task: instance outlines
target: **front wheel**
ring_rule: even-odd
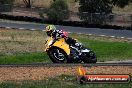
[[[88,52],[90,53],[86,53],[86,58],[83,58],[83,62],[86,63],[96,63],[97,62],[97,58],[94,52],[92,51]]]
[[[57,48],[54,48],[50,49],[47,53],[49,57],[53,63],[68,63],[68,57],[66,53],[61,49]]]

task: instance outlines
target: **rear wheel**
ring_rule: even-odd
[[[90,53],[86,53],[86,58],[83,58],[83,62],[86,63],[96,63],[97,62],[97,58],[94,52],[92,51],[88,52]]]
[[[68,61],[68,57],[66,53],[64,52],[65,51],[59,48],[53,48],[51,49],[47,52],[49,57],[53,63],[67,63]]]

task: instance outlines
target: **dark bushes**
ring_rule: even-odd
[[[12,8],[14,0],[0,0],[0,12],[8,12],[12,10]]]
[[[82,27],[95,28],[100,28],[111,29],[115,29],[124,30],[124,29],[128,30],[132,30],[132,27],[124,27],[113,25],[107,25],[93,24],[88,24],[88,23],[84,21],[80,22],[82,21],[57,21],[59,22],[48,20],[49,19],[46,20],[33,17],[21,16],[15,16],[3,14],[0,14],[0,19],[5,19],[19,21],[23,21],[34,22],[38,23],[53,24],[57,25],[70,26]]]

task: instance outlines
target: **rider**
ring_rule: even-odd
[[[54,40],[61,39],[59,38],[64,38],[65,39],[67,44],[71,45],[75,45],[76,47],[81,48],[82,47],[81,43],[79,43],[74,39],[70,37],[68,37],[68,33],[62,30],[56,30],[56,27],[53,25],[48,25],[45,30],[48,36],[54,38]]]

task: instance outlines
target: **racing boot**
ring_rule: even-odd
[[[76,41],[75,46],[79,49],[83,48],[82,47],[82,44],[77,42]]]
[[[79,52],[79,56],[83,53],[81,52],[82,44],[83,43],[77,43],[79,42],[75,43],[75,45],[77,48]]]

